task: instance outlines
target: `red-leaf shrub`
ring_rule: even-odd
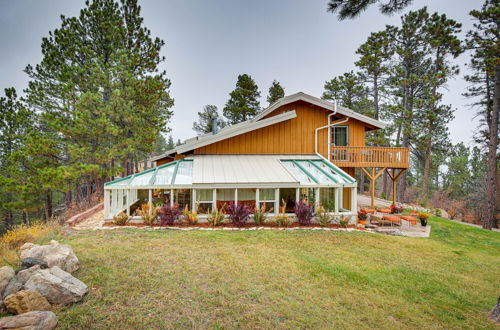
[[[390,206],[391,214],[398,214],[403,212],[403,207],[397,207],[397,206],[393,204]]]
[[[247,204],[235,204],[234,202],[230,202],[229,205],[228,210],[228,214],[231,221],[234,225],[239,226],[243,226],[247,221],[249,217],[252,212],[252,208]]]
[[[365,209],[362,209],[358,211],[358,219],[363,221],[368,219],[368,214]]]
[[[175,221],[177,220],[181,213],[181,211],[179,210],[177,205],[172,206],[169,204],[164,204],[158,212],[159,221],[160,225],[164,226],[167,225],[167,226],[174,225]]]
[[[297,218],[300,225],[306,225],[310,224],[313,217],[313,209],[307,204],[302,201],[299,201],[294,208],[294,212]]]

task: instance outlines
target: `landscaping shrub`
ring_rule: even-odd
[[[157,219],[158,212],[160,209],[160,207],[153,207],[151,203],[146,203],[141,205],[141,207],[136,210],[136,214],[141,217],[142,220],[145,225],[151,226],[155,224]],[[150,208],[152,208],[151,213],[149,212]]]
[[[185,220],[187,224],[192,225],[198,224],[198,216],[196,211],[191,211],[188,209],[188,205],[186,205],[183,211],[184,220]],[[198,209],[198,204],[197,207]]]
[[[339,221],[339,225],[344,228],[346,228],[347,227],[349,222],[349,218],[345,216],[341,216],[340,220]]]
[[[318,207],[316,210],[316,219],[319,225],[323,227],[327,227],[332,221],[333,220],[333,216],[322,206],[318,206]]]
[[[302,201],[300,201],[300,202],[296,204],[294,208],[294,212],[297,218],[300,225],[308,225],[310,224],[313,217],[313,209],[307,204]]]
[[[51,222],[47,223],[35,223],[34,225],[30,226],[23,224],[17,226],[7,231],[0,239],[0,246],[2,249],[15,249],[23,245],[24,243],[33,242],[41,238],[58,229],[59,225],[55,222]]]
[[[365,209],[362,209],[358,211],[358,219],[361,221],[366,221],[368,217],[368,214]]]
[[[440,208],[436,208],[434,212],[434,213],[437,217],[441,217],[442,216],[442,212]]]
[[[403,207],[397,207],[397,206],[393,204],[390,206],[391,214],[398,214],[403,212]]]
[[[223,210],[223,208],[220,209],[222,210],[218,210],[216,209],[210,212],[209,210],[209,215],[207,219],[208,223],[213,226],[218,226],[222,225],[225,221],[225,214]]]
[[[165,226],[165,225],[169,226],[174,225],[181,213],[177,205],[172,206],[169,204],[165,204],[159,209],[158,214],[160,225]]]
[[[113,217],[113,223],[116,225],[123,226],[127,224],[129,220],[129,216],[125,213],[124,212],[120,212],[119,214]]]
[[[230,202],[232,203],[229,203],[228,211],[229,217],[232,223],[237,226],[242,226],[245,224],[252,212],[252,210],[249,205],[243,204],[235,204],[234,202]]]
[[[255,209],[253,215],[253,219],[256,225],[259,226],[264,225],[266,221],[268,214],[268,212],[266,212],[266,205],[267,204],[263,203],[260,209],[256,208]],[[270,212],[272,212],[274,210],[271,208]]]
[[[272,222],[276,225],[280,227],[286,227],[290,225],[291,224],[291,220],[289,217],[286,213],[286,202],[282,199],[282,204],[279,208],[279,213],[272,220]]]

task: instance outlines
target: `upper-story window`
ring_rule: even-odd
[[[348,146],[349,142],[349,133],[348,126],[334,126],[332,130],[332,145],[337,146]]]

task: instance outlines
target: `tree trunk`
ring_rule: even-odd
[[[360,171],[360,175],[359,190],[360,194],[364,193],[365,189],[364,184],[365,186],[365,175],[364,171]]]
[[[499,227],[495,216],[496,214],[497,166],[498,132],[498,125],[500,106],[499,102],[500,96],[500,65],[496,65],[495,70],[495,81],[493,105],[491,113],[491,122],[489,126],[488,156],[487,165],[486,190],[487,211],[486,218],[483,222],[483,228],[490,229]]]
[[[426,145],[424,164],[423,179],[422,192],[421,197],[426,198],[428,197],[429,187],[430,176],[431,158],[431,143],[432,145],[431,135],[429,135],[428,138],[427,147]]]
[[[50,219],[51,218],[53,214],[52,205],[52,194],[51,190],[49,190],[46,192],[45,205],[45,216],[46,220]]]

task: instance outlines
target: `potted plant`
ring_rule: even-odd
[[[398,207],[394,204],[393,204],[390,206],[391,214],[398,214],[403,212],[403,207]]]
[[[418,220],[419,219],[422,226],[425,227],[427,224],[429,216],[429,213],[425,212],[419,212],[417,218],[418,216]]]
[[[358,211],[358,224],[365,225],[366,225],[366,222],[368,215],[366,211],[367,210],[362,209]]]

